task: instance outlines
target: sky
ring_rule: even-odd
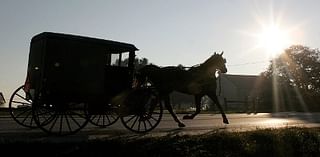
[[[42,32],[58,32],[118,41],[134,44],[138,48],[137,57],[142,58],[147,58],[150,62],[161,66],[176,65],[192,66],[203,62],[215,52],[225,51],[223,56],[227,59],[228,74],[257,75],[266,70],[270,63],[269,61],[277,54],[273,52],[295,44],[300,44],[313,48],[320,48],[320,21],[319,12],[320,1],[316,0],[213,0],[67,0],[0,0],[0,89],[8,102],[12,92],[24,83],[27,69],[30,41],[33,36]]]

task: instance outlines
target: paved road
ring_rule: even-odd
[[[54,137],[50,137],[40,129],[31,129],[20,126],[8,116],[0,116],[0,139],[5,140],[55,140],[66,140],[70,141],[79,140],[87,140],[101,138],[112,138],[121,136],[134,137],[141,136],[145,137],[152,136],[159,136],[171,134],[189,134],[191,135],[223,130],[228,131],[246,131],[258,129],[271,128],[294,127],[320,127],[320,113],[299,113],[292,112],[288,113],[276,113],[272,114],[268,113],[249,114],[227,114],[230,124],[227,125],[222,123],[222,119],[220,114],[201,114],[192,120],[183,120],[187,127],[181,128],[180,129],[169,114],[164,114],[163,118],[157,128],[150,132],[142,135],[133,133],[128,130],[122,125],[121,121],[119,121],[115,124],[106,128],[99,128],[90,124],[89,124],[83,129],[75,135],[61,138]],[[183,115],[178,115],[181,119]]]

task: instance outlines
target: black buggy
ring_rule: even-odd
[[[27,74],[25,84],[12,93],[9,103],[10,114],[17,123],[24,126],[34,128],[40,128],[47,133],[57,135],[64,135],[73,134],[79,131],[86,126],[88,122],[101,127],[105,127],[113,124],[120,118],[125,127],[132,131],[141,133],[150,131],[158,125],[162,117],[163,110],[156,90],[149,83],[139,87],[134,86],[135,68],[134,70],[135,53],[138,49],[134,45],[130,44],[113,41],[61,33],[43,32],[33,37],[30,46]]]

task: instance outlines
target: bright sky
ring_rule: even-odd
[[[224,56],[227,61],[228,74],[252,74],[257,75],[266,70],[269,64],[268,60],[276,54],[273,52],[293,44],[301,44],[314,48],[320,48],[320,33],[319,0],[277,0],[271,1],[263,0],[131,0],[28,0],[0,0],[0,89],[4,94],[7,100],[16,88],[23,84],[26,74],[30,41],[33,36],[44,31],[67,33],[132,43],[139,49],[136,56],[148,58],[150,62],[161,66],[182,64],[188,67],[203,62],[215,52],[224,51]]]

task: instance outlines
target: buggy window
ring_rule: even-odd
[[[129,59],[129,52],[124,52],[126,53],[118,53],[114,54],[114,53],[108,55],[108,60],[107,58],[108,62],[107,65],[112,66],[128,67]]]

